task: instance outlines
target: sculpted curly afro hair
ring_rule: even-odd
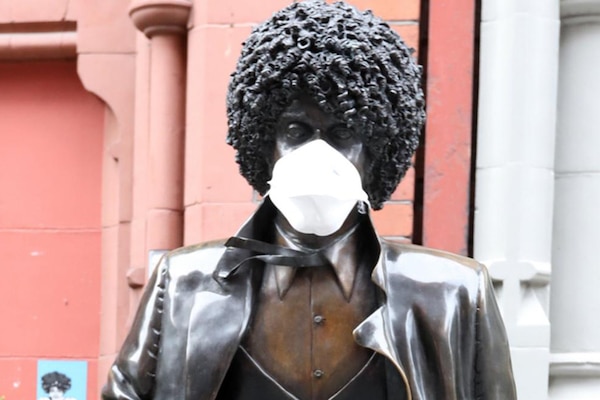
[[[42,382],[42,388],[46,393],[50,392],[51,387],[56,387],[64,393],[71,388],[71,379],[66,375],[56,371],[44,374],[41,378]]]
[[[388,25],[368,11],[362,13],[342,2],[328,4],[323,1],[308,1],[293,4],[278,12],[269,20],[255,28],[243,47],[236,71],[232,74],[227,98],[228,130],[227,142],[237,150],[236,160],[240,166],[240,172],[260,194],[267,192],[272,167],[277,119],[294,98],[302,93],[314,99],[324,111],[331,113],[361,135],[370,163],[368,172],[369,178],[364,184],[373,208],[378,210],[391,195],[409,166],[411,157],[418,144],[418,137],[425,117],[424,98],[420,83],[420,69],[411,56],[411,51]]]

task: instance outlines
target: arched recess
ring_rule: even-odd
[[[104,136],[102,156],[102,246],[101,303],[100,344],[98,361],[99,380],[104,379],[106,371],[113,360],[128,329],[130,293],[127,277],[130,266],[130,253],[132,205],[133,153],[133,95],[135,58],[133,54],[80,54],[78,58],[78,73],[86,89],[101,98],[105,104],[104,123]]]
[[[100,98],[105,105],[103,154],[102,221],[102,254],[100,339],[98,361],[98,382],[102,383],[128,329],[131,304],[135,303],[136,291],[130,290],[127,275],[131,268],[131,223],[133,212],[133,151],[135,66],[136,58],[135,45],[136,37],[134,28],[128,16],[128,2],[120,0],[105,0],[101,2],[80,2],[77,19],[77,63],[78,73],[85,88]]]

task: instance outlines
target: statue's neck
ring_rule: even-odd
[[[356,228],[360,220],[361,215],[355,208],[348,216],[342,225],[340,229],[332,234],[325,236],[321,236],[313,234],[308,234],[300,232],[293,228],[281,212],[277,211],[275,222],[277,228],[278,234],[286,238],[297,247],[301,249],[308,249],[312,250],[324,248],[329,246],[347,236]]]

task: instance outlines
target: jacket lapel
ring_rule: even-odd
[[[233,272],[233,267],[252,255],[250,251],[237,248],[227,248],[218,262],[212,277],[212,283],[197,292],[190,312],[186,356],[185,399],[194,400],[213,400],[218,395],[219,389],[248,325],[251,315],[255,293],[258,288],[262,274],[261,268],[256,268],[257,261],[251,261],[241,269]],[[238,232],[237,236],[255,239],[264,239],[268,233],[264,230],[272,226],[273,208],[270,202],[265,201],[252,217],[248,220]]]
[[[354,337],[357,344],[370,349],[386,357],[397,370],[400,375],[405,386],[408,400],[412,400],[412,394],[408,379],[402,365],[400,356],[396,350],[403,347],[397,345],[398,338],[394,338],[390,320],[387,290],[387,278],[385,260],[384,255],[386,251],[385,245],[380,242],[380,254],[379,259],[372,273],[372,281],[385,293],[385,299],[384,304],[375,311],[356,328],[353,332]]]
[[[252,280],[249,271],[243,274],[237,275],[223,284],[225,290],[217,292],[203,291],[196,294],[191,312],[188,333],[188,343],[186,351],[186,399],[203,400],[210,400],[216,398],[222,381],[237,350],[242,337],[248,324],[253,296]]]

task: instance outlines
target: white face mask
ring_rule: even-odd
[[[267,194],[273,203],[289,222],[293,228],[302,233],[326,236],[334,233],[339,229],[358,201],[368,202],[368,196],[363,190],[360,174],[351,162],[323,140],[319,139],[310,142],[282,157],[275,163],[271,181],[269,181],[270,189]]]

